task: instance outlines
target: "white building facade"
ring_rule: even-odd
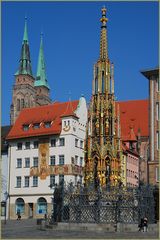
[[[76,101],[64,103],[56,103],[46,106],[25,109],[23,109],[8,136],[9,146],[9,197],[9,219],[15,219],[18,211],[20,211],[22,218],[41,218],[46,213],[50,214],[52,209],[52,205],[53,189],[50,188],[50,185],[59,184],[63,179],[66,184],[72,181],[75,185],[78,181],[82,183],[84,162],[84,141],[86,132],[87,110],[86,102],[84,97],[81,97],[79,101]]]

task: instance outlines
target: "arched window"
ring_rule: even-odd
[[[40,214],[46,214],[47,212],[47,202],[45,198],[42,197],[38,199],[37,202],[37,213]]]
[[[105,83],[104,80],[105,82],[104,75],[104,71],[102,71],[102,93],[105,93]]]
[[[17,111],[20,111],[20,99],[17,99]]]
[[[16,211],[16,215],[17,213],[17,212],[24,213],[25,207],[25,203],[23,199],[22,198],[18,198],[17,200],[16,198],[16,205],[15,203],[16,209],[15,208]]]
[[[24,100],[25,99],[21,99],[21,109],[23,109],[25,107]]]

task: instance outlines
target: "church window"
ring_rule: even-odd
[[[21,109],[25,107],[24,100],[25,99],[21,99]]]
[[[17,111],[20,111],[20,99],[17,99]]]
[[[106,92],[105,91],[105,87],[104,78],[104,71],[102,71],[102,93]]]

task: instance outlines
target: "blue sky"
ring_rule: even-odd
[[[12,99],[12,89],[14,82],[14,73],[17,71],[21,48],[24,29],[24,21],[25,15],[27,15],[28,33],[32,65],[32,71],[36,76],[40,38],[40,34],[42,30],[44,34],[43,41],[47,75],[52,100],[63,101],[68,101],[70,96],[72,100],[79,99],[82,93],[86,98],[88,103],[91,96],[92,89],[93,69],[93,64],[99,59],[100,33],[100,27],[101,7],[105,4],[107,11],[107,16],[109,20],[107,24],[108,32],[108,47],[109,57],[115,66],[115,93],[117,100],[148,99],[148,82],[139,71],[148,68],[152,68],[158,65],[158,2],[2,2],[2,105],[2,125],[7,125],[10,121],[10,106]]]

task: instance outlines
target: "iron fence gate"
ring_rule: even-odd
[[[136,188],[126,188],[122,187],[118,188],[114,187],[110,187],[109,189],[102,189],[98,188],[96,191],[93,187],[87,188],[80,186],[76,186],[70,185],[66,186],[62,185],[56,188],[54,193],[53,204],[53,217],[54,221],[70,222],[77,223],[115,223],[119,222],[124,223],[138,223],[140,219],[146,216],[149,223],[153,223],[155,218],[155,206],[153,192],[153,188],[148,186]]]

